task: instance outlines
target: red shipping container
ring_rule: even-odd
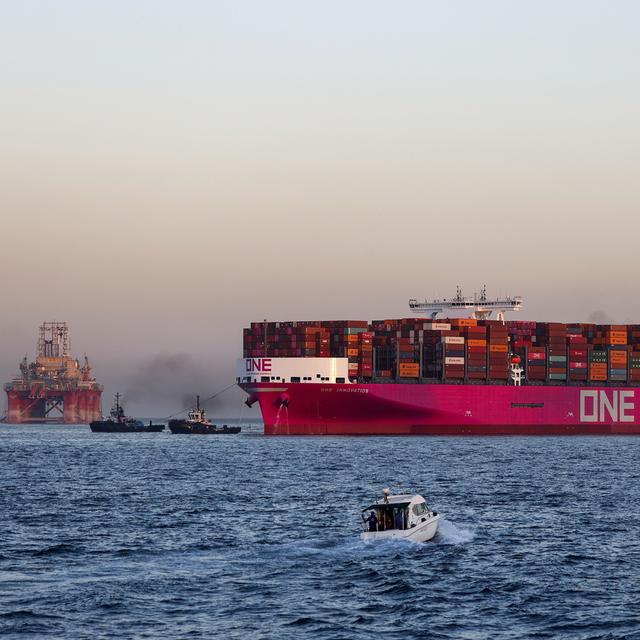
[[[583,349],[571,349],[570,348],[569,353],[570,358],[575,359],[579,359],[583,357],[586,358],[588,354],[588,351]]]

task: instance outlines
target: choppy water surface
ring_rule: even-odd
[[[268,438],[252,436],[174,436],[167,434],[91,434],[87,427],[0,427],[0,635],[7,637],[124,638],[607,638],[640,637],[640,438]],[[363,544],[359,539],[359,509],[387,485],[421,488],[445,519],[434,543]]]

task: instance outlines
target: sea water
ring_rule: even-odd
[[[1,426],[0,431],[0,635],[4,638],[399,638],[640,638],[640,439],[623,437],[510,438],[394,438],[215,436],[156,434],[92,434],[87,427]],[[421,545],[407,542],[364,543],[360,540],[361,510],[386,487],[422,492],[443,517],[435,541]]]

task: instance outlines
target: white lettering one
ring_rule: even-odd
[[[580,422],[634,422],[635,418],[635,405],[634,401],[635,393],[633,390],[614,390],[610,392],[603,390],[580,390]]]
[[[597,396],[598,392],[594,390],[580,391],[580,422],[598,422],[598,411]],[[591,413],[587,414],[586,409],[586,401],[589,397],[591,400]]]
[[[600,393],[600,412],[599,421],[605,421],[605,409],[608,413],[610,418],[613,422],[618,422],[618,392],[613,390],[611,402],[606,392],[602,391]]]
[[[634,412],[635,407],[634,402],[627,401],[627,399],[634,399],[634,391],[631,390],[619,391],[620,397],[619,405],[620,419],[621,422],[633,422],[635,415],[626,413],[627,411]]]

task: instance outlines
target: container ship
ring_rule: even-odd
[[[424,317],[377,320],[255,322],[243,332],[243,358],[238,361],[237,382],[248,395],[247,405],[260,404],[266,435],[563,435],[640,434],[640,413],[637,395],[640,384],[640,325],[543,322],[505,320],[505,312],[520,310],[522,298],[488,299],[484,290],[479,297],[464,298],[460,290],[451,300],[410,301],[411,312]],[[471,317],[438,319],[439,312],[472,309]]]
[[[40,327],[36,358],[34,362],[28,363],[26,356],[20,365],[20,373],[10,382],[3,386],[7,395],[7,414],[4,422],[12,424],[31,423],[46,424],[50,423],[71,424],[84,424],[101,419],[101,397],[103,389],[93,376],[86,355],[83,364],[70,355],[70,342],[68,328],[66,322],[44,322]]]

